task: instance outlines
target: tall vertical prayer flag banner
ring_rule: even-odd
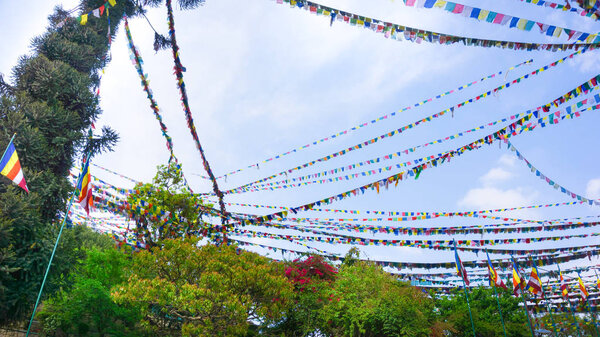
[[[0,174],[5,176],[23,189],[28,193],[29,193],[19,159],[13,142],[15,135],[13,135],[3,155],[0,160]]]
[[[83,168],[82,173],[82,178],[79,183],[77,187],[79,192],[78,201],[82,208],[84,208],[88,216],[90,208],[93,206],[92,185],[89,164],[89,160],[87,160]]]
[[[515,262],[513,258],[512,280],[513,286],[513,293],[515,297],[518,297],[519,295],[521,283],[521,279],[519,273],[518,268],[516,264],[516,260]]]
[[[583,281],[579,275],[578,277],[578,286],[580,290],[582,297],[583,300],[587,300],[589,294],[587,290]]]
[[[486,250],[486,253],[488,261],[488,267],[490,279],[490,286],[503,287],[501,288],[507,289],[507,287],[500,277],[499,276],[497,272],[494,268],[490,259],[489,255]]]
[[[535,335],[528,308],[524,293],[523,287],[523,283],[521,282],[521,278],[518,271],[518,267],[514,257],[510,256],[513,262],[513,292],[517,297],[519,292],[520,293],[527,318],[528,323],[532,337],[535,337]]]
[[[472,328],[473,336],[476,337],[476,336],[473,319],[469,301],[467,287],[469,284],[466,271],[462,262],[459,257],[457,251],[456,242],[454,239],[453,244],[454,242],[454,247],[456,263],[457,272],[459,276],[461,276],[463,283],[463,287],[468,307],[471,324]]]
[[[564,280],[564,278],[562,274],[559,269],[560,279],[560,283],[561,295],[566,298],[568,297],[568,287]]]
[[[536,296],[541,293],[543,298],[542,289],[542,283],[539,277],[537,272],[537,268],[534,266],[532,269],[529,280],[527,286],[529,291],[536,295]]]
[[[470,284],[469,282],[467,273],[461,260],[460,257],[459,258],[456,248],[456,244],[455,247],[455,256],[457,273],[463,280],[467,286]]]
[[[498,307],[501,321],[503,330],[504,337],[507,336],[504,322],[498,294],[496,289],[498,285],[506,289],[506,286],[499,276],[495,269],[494,270],[490,257],[486,248],[486,254],[488,262],[488,268],[490,281],[490,285],[493,286],[494,291],[497,302]]]

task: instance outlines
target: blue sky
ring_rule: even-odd
[[[533,58],[534,62],[509,72],[505,80],[523,75],[570,53],[530,52],[472,47],[423,44],[391,40],[367,30],[337,22],[330,27],[328,19],[270,1],[209,1],[197,10],[175,13],[176,27],[190,103],[200,139],[216,176],[227,173],[394,111]],[[332,204],[328,208],[367,210],[412,211],[452,211],[512,207],[573,200],[531,174],[523,162],[498,144],[466,154],[439,168],[425,171],[418,180],[409,180],[379,194],[372,192]],[[600,73],[599,53],[594,50],[488,98],[405,133],[296,175],[317,172],[397,151],[449,135],[547,103]],[[95,163],[142,181],[150,181],[157,165],[167,162],[169,154],[130,60],[122,26],[112,46],[112,59],[101,84],[101,105],[104,112],[96,126],[110,125],[122,135],[115,152],[98,157]],[[587,112],[583,117],[515,137],[511,142],[543,173],[570,190],[595,199],[600,197],[598,112]],[[170,51],[152,51],[153,33],[144,18],[130,21],[133,38],[144,59],[144,67],[174,143],[174,149],[195,192],[209,192],[209,183],[194,174],[204,174],[200,158],[187,128],[174,79]],[[566,42],[559,39],[480,22],[437,10],[409,8],[400,1],[325,1],[321,4],[400,24],[471,37],[534,42]],[[504,75],[337,139],[229,177],[219,182],[222,189],[229,189],[334,152],[428,116],[504,83]],[[0,13],[4,13],[0,26],[5,31],[0,71],[8,76],[19,55],[28,53],[31,38],[45,30],[46,18],[57,3],[72,9],[78,1],[0,2]],[[272,192],[258,192],[226,196],[227,202],[296,206],[333,195],[384,177],[380,176]],[[572,14],[515,1],[470,1],[462,3],[521,17],[590,32],[600,32],[600,23]],[[452,253],[404,248],[364,247],[365,258],[398,261],[453,261]],[[598,207],[571,206],[511,212],[506,216],[545,219],[598,215]],[[492,129],[423,149],[410,156],[389,161],[378,167],[453,149],[496,130]],[[148,11],[150,22],[166,36],[166,9],[162,7]],[[414,226],[460,225],[483,222],[460,218],[450,220],[392,224]],[[132,183],[96,169],[92,174],[126,188]],[[230,210],[265,214],[269,211],[230,206]],[[565,246],[599,242],[589,239],[556,244]],[[348,247],[322,246],[342,254]],[[326,213],[309,213],[309,217],[335,217]],[[548,247],[544,244],[514,246],[514,248]],[[567,231],[563,233],[592,233],[594,229]],[[464,252],[464,260],[476,258]],[[542,235],[558,235],[564,232],[549,232]]]

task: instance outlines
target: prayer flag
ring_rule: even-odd
[[[11,140],[4,154],[0,160],[0,174],[4,175],[26,191],[28,193],[29,193],[19,159],[12,139]]]
[[[578,278],[578,284],[583,300],[586,300],[589,295],[587,290],[580,276]]]
[[[81,14],[80,20],[80,24],[82,25],[86,25],[88,18],[88,14],[83,14],[82,16]]]
[[[560,285],[561,293],[563,297],[568,297],[568,289],[567,285],[564,281],[564,278],[561,271],[560,274]]]
[[[520,288],[521,282],[521,278],[519,274],[517,265],[515,260],[513,258],[512,282],[513,280],[513,292],[514,296],[518,297],[519,295]]]
[[[530,292],[531,292],[537,296],[540,293],[542,293],[542,283],[539,277],[537,272],[537,268],[534,266],[532,269],[529,280],[527,285]]]
[[[506,285],[505,284],[499,276],[497,272],[494,268],[491,261],[488,253],[486,252],[487,257],[488,261],[488,266],[490,281],[490,285],[494,285],[498,287],[503,287],[501,288],[507,289]]]
[[[456,244],[455,246],[455,255],[457,272],[458,276],[462,277],[464,281],[467,286],[470,284],[469,282],[467,273],[462,262],[459,257],[456,248]]]
[[[92,187],[90,170],[89,167],[89,158],[85,164],[81,173],[82,176],[77,187],[80,192],[78,200],[81,207],[85,209],[86,212],[89,216],[89,210],[93,205]]]

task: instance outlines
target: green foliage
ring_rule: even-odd
[[[158,171],[152,183],[138,184],[128,198],[128,203],[132,206],[131,213],[136,223],[135,231],[138,237],[143,238],[148,248],[160,246],[161,242],[166,239],[182,238],[192,234],[207,233],[211,225],[201,220],[205,209],[211,205],[204,206],[201,198],[188,190],[185,184],[180,167],[176,163],[171,163],[167,166],[163,165],[158,167]]]
[[[124,335],[134,335],[138,334],[136,325],[140,318],[134,310],[126,307],[117,305],[110,296],[110,290],[112,286],[126,281],[126,274],[131,264],[131,260],[128,255],[113,248],[103,249],[94,248],[88,251],[87,256],[82,264],[68,281],[70,285],[67,290],[61,290],[55,296],[44,302],[43,308],[37,318],[41,322],[44,333],[51,335],[62,333],[79,336],[85,336],[91,334],[98,334],[102,336],[109,334]]]
[[[265,327],[280,319],[291,294],[291,286],[283,274],[283,265],[254,253],[240,251],[232,246],[221,246],[209,245],[198,247],[195,240],[165,239],[161,250],[156,246],[151,252],[143,251],[134,255],[133,272],[128,281],[113,289],[113,297],[118,303],[136,308],[144,317],[143,324],[149,332],[155,335],[214,336],[242,335],[249,332],[253,324],[259,326],[252,329],[256,330]]]
[[[501,320],[495,295],[493,289],[488,287],[469,288],[469,298],[475,329],[477,336],[503,336]],[[439,298],[436,302],[437,311],[440,320],[449,323],[453,330],[451,336],[469,337],[473,335],[467,304],[463,289],[457,289],[453,291],[451,296],[446,296]],[[530,331],[527,322],[527,318],[524,310],[520,307],[521,299],[514,297],[510,291],[501,288],[497,288],[500,298],[500,304],[505,325],[506,326],[507,336],[530,336]]]
[[[86,131],[101,112],[93,90],[98,84],[98,71],[107,62],[108,26],[107,20],[91,20],[85,27],[70,18],[60,30],[55,26],[66,18],[67,13],[59,8],[50,17],[50,25],[46,33],[33,40],[33,53],[20,59],[17,66],[13,70],[12,85],[0,77],[0,152],[5,149],[12,135],[16,133],[15,144],[30,191],[29,195],[16,188],[4,177],[0,177],[0,325],[26,319],[30,316],[54,242],[58,233],[59,218],[73,189],[68,180],[68,173],[78,152],[83,149],[92,149],[97,153],[111,148],[118,138],[112,130],[106,129],[89,142]],[[62,245],[58,250],[44,294],[52,294],[73,266],[72,259],[82,257],[78,249],[88,244],[70,240],[80,240],[80,233],[71,235],[66,230]],[[135,1],[123,0],[111,9],[111,30],[114,34],[123,14],[134,14]],[[83,11],[96,8],[104,2],[97,0],[83,0],[80,5]]]
[[[321,328],[325,335],[334,336],[429,336],[434,322],[432,314],[433,303],[429,297],[425,294],[387,273],[380,267],[368,262],[360,261],[353,261],[352,265],[342,265],[335,281],[328,292],[331,298],[324,306],[320,314],[321,320],[326,324]]]

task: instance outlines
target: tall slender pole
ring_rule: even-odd
[[[540,285],[542,292],[542,296],[545,300],[547,305],[548,312],[549,312],[552,324],[554,335],[554,336],[558,336],[556,329],[556,325],[553,317],[551,305],[550,301],[546,298],[545,294],[545,290],[543,284],[543,283],[540,278]],[[536,275],[537,273],[539,279],[539,273],[535,259],[531,255],[531,259],[533,263],[533,266],[536,270]]]
[[[43,281],[38,294],[34,309],[31,316],[26,335],[28,337],[30,332],[33,321],[45,284],[56,250],[70,210],[78,190],[76,187],[70,198],[68,206],[59,231],[49,262],[46,271],[44,275]],[[80,186],[79,185],[83,176],[83,170],[79,176],[76,186]],[[87,154],[86,161],[88,161],[90,157],[90,154]]]
[[[8,146],[7,146],[3,154],[0,158],[0,160],[2,160],[6,154],[8,150]],[[16,132],[11,138],[11,139],[8,144],[10,145],[13,141],[16,135]]]
[[[531,332],[532,337],[536,337],[535,336],[528,308],[526,298],[525,300],[523,284],[521,282],[520,284],[521,296],[526,314],[528,322],[529,327]]]
[[[597,327],[595,315],[590,306],[588,298],[587,297],[584,299],[587,305],[589,313],[590,313],[595,330],[596,334],[596,336],[600,336],[600,334],[598,330],[598,325]],[[577,275],[578,273],[579,280],[581,280],[580,272],[581,271],[577,270]]]
[[[522,280],[519,280],[519,285],[521,293],[521,296],[526,314],[528,323],[532,337],[536,337],[535,336],[528,308],[526,300],[524,296],[524,292]],[[515,269],[518,274],[518,269],[516,262],[512,256],[511,257],[514,265],[513,268],[515,268]]]
[[[467,288],[464,278],[462,278],[463,282],[463,287],[465,294],[469,312],[470,318],[473,334],[474,337],[476,337],[474,325],[474,323],[470,306]]]
[[[461,271],[460,275],[463,282],[463,287],[465,294],[466,299],[469,312],[470,320],[472,328],[473,336],[476,337],[475,329],[474,327],[474,323],[470,306],[468,294],[467,287],[465,279],[465,274],[464,267],[460,261],[459,257],[458,257],[456,245],[456,241],[454,241],[454,247],[456,259],[457,267],[457,271],[460,267]]]
[[[578,335],[579,337],[583,336],[581,334],[580,328],[575,315],[571,301],[567,291],[566,299],[569,304],[569,308],[573,318],[574,324],[575,324]],[[560,275],[562,275],[560,270],[560,266],[557,264],[558,269],[559,273],[559,281],[561,282],[561,286],[563,281],[563,280],[560,279]]]
[[[498,307],[502,326],[503,330],[504,337],[507,337],[506,332],[503,316],[500,303],[499,300],[499,296],[497,292],[497,289],[495,279],[492,279],[491,274],[491,261],[488,254],[487,247],[486,249],[486,255],[488,258],[488,263],[490,264],[490,268],[488,268],[488,273],[491,283],[493,283],[494,292],[496,297]],[[497,272],[495,276],[496,277],[498,277]]]

